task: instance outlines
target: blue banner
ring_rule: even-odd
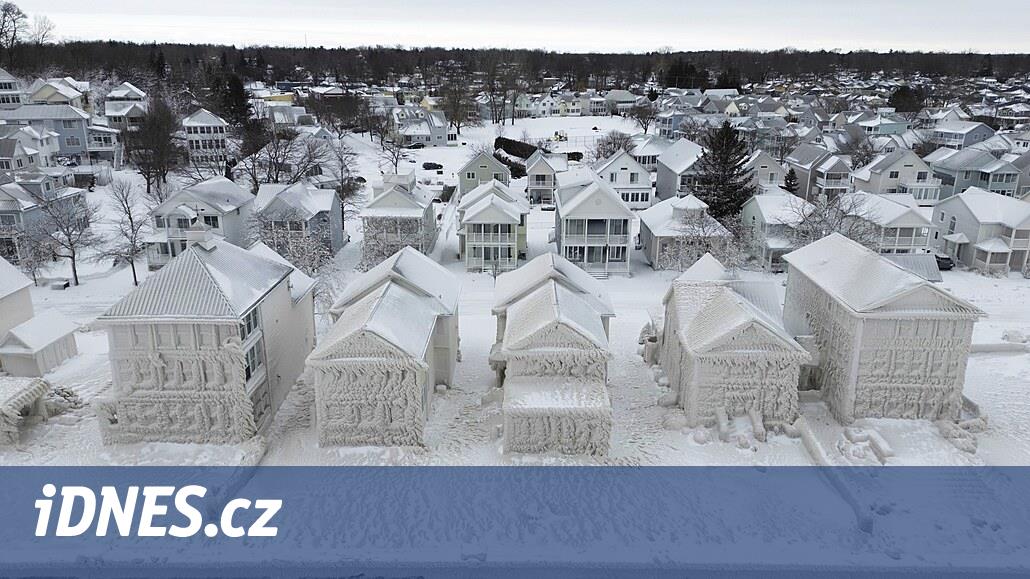
[[[12,468],[0,469],[0,575],[292,576],[477,577],[570,577],[722,575],[789,576],[835,574],[1001,575],[1030,572],[1030,469],[1022,468],[440,468]]]

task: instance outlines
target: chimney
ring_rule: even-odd
[[[214,237],[210,229],[200,222],[196,222],[186,230],[186,237],[187,247],[197,244],[206,249],[210,249],[213,244]]]

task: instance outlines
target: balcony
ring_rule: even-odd
[[[917,180],[899,183],[899,193],[908,194],[912,195],[916,200],[935,200],[939,198],[940,191],[942,183],[940,179],[935,178],[932,178],[920,181]]]
[[[564,245],[627,245],[629,242],[629,236],[624,234],[564,234]]]
[[[474,258],[470,257],[466,260],[467,270],[474,271],[497,271],[501,272],[514,270],[517,266],[517,261],[514,257],[510,258],[501,258],[494,260],[479,258]]]
[[[466,236],[466,243],[499,244],[514,244],[517,240],[517,236],[513,233],[468,233]]]
[[[828,178],[816,177],[816,185],[823,188],[846,188],[850,187],[850,181],[846,178],[834,178],[826,179]]]

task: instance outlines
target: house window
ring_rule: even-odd
[[[609,180],[611,183],[615,183],[616,182],[617,174],[618,173],[612,172],[609,175]]]
[[[67,146],[72,147],[77,147],[81,146],[81,141],[78,137],[72,136],[68,136],[65,140]]]
[[[263,340],[259,339],[254,344],[246,353],[245,358],[245,375],[247,380],[250,380],[255,373],[263,366]]]
[[[245,341],[258,327],[259,323],[259,316],[258,309],[254,308],[244,317],[243,321],[240,325],[240,335],[241,341]]]
[[[639,181],[639,174],[635,172],[631,172],[629,176],[629,180],[630,184],[637,184]]]
[[[290,232],[291,231],[298,232],[303,231],[303,222],[292,220],[288,222]]]
[[[2,214],[0,217],[0,226],[14,226],[16,222],[14,215],[6,214]]]
[[[159,229],[161,229],[165,228],[165,218],[160,216],[156,216],[155,219],[155,227]]]
[[[492,177],[494,178],[492,179],[499,181],[503,181],[503,174],[501,173],[493,173]]]
[[[626,261],[626,246],[609,246],[609,262],[622,262]]]
[[[180,217],[176,219],[177,228],[181,229],[185,229],[189,228],[190,224],[190,219]]]
[[[219,217],[214,215],[206,215],[202,218],[205,225],[213,229],[219,228]]]
[[[890,171],[889,174],[889,179],[898,179],[900,175],[900,171]]]
[[[72,120],[63,120],[62,123],[62,127],[66,129],[71,129],[76,127],[76,121]]]
[[[467,180],[476,180],[476,173],[472,171],[466,172],[465,176]]]
[[[957,226],[957,222],[956,217],[952,216],[950,219],[948,229],[948,233],[949,235],[954,234]]]
[[[927,180],[929,174],[925,171],[919,171],[916,178],[918,182],[922,182]]]

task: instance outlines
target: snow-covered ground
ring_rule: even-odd
[[[495,280],[488,274],[467,274],[458,260],[453,205],[442,207],[442,234],[432,256],[462,279],[461,314],[462,361],[458,366],[454,388],[434,395],[425,448],[319,448],[313,418],[313,391],[309,385],[299,382],[262,438],[240,446],[151,444],[103,447],[90,401],[105,391],[110,380],[105,333],[91,326],[97,316],[133,289],[128,268],[112,269],[109,262],[85,263],[80,268],[84,285],[61,291],[41,287],[32,289],[36,311],[56,309],[82,326],[77,336],[81,354],[45,377],[53,384],[75,391],[84,406],[27,429],[18,447],[0,449],[0,465],[177,464],[384,465],[605,464],[630,465],[809,465],[817,463],[801,439],[772,434],[766,442],[755,441],[745,420],[734,423],[730,442],[723,442],[710,430],[668,430],[664,419],[677,411],[660,407],[657,401],[664,391],[638,353],[637,337],[650,312],[657,310],[674,272],[654,272],[634,253],[631,277],[613,277],[605,282],[617,312],[611,329],[614,357],[609,367],[614,422],[610,455],[603,459],[559,456],[504,456],[499,435],[500,405],[487,357],[496,329],[490,311]],[[978,435],[979,449],[974,455],[959,450],[940,435],[936,426],[926,421],[865,420],[856,425],[877,431],[895,451],[888,465],[1030,465],[1030,353],[976,353],[970,358],[965,392],[988,415],[988,430]],[[1004,330],[1030,331],[1030,282],[1015,274],[1003,279],[988,278],[964,271],[945,272],[943,286],[990,314],[976,326],[974,343],[1000,343]],[[620,118],[525,119],[503,129],[506,135],[520,139],[525,130],[535,141],[565,130],[568,149],[615,128],[632,133],[632,127]],[[498,133],[497,126],[463,129],[462,146],[412,151],[410,167],[434,182],[451,182],[476,142],[491,141]],[[833,420],[819,401],[801,405],[816,444],[837,464],[870,464],[869,459],[844,441],[844,428]],[[331,287],[340,288],[353,279],[361,248],[360,221],[346,223],[352,241],[337,255]],[[529,257],[554,248],[546,239],[555,214],[534,208],[529,221]],[[352,135],[358,173],[373,183],[381,172],[375,143]],[[66,264],[57,264],[46,277],[68,276]],[[443,164],[441,173],[422,170],[423,161]],[[318,325],[323,331],[328,325],[320,307]],[[100,189],[90,195],[101,201],[105,192]],[[746,272],[755,277],[769,274]]]

